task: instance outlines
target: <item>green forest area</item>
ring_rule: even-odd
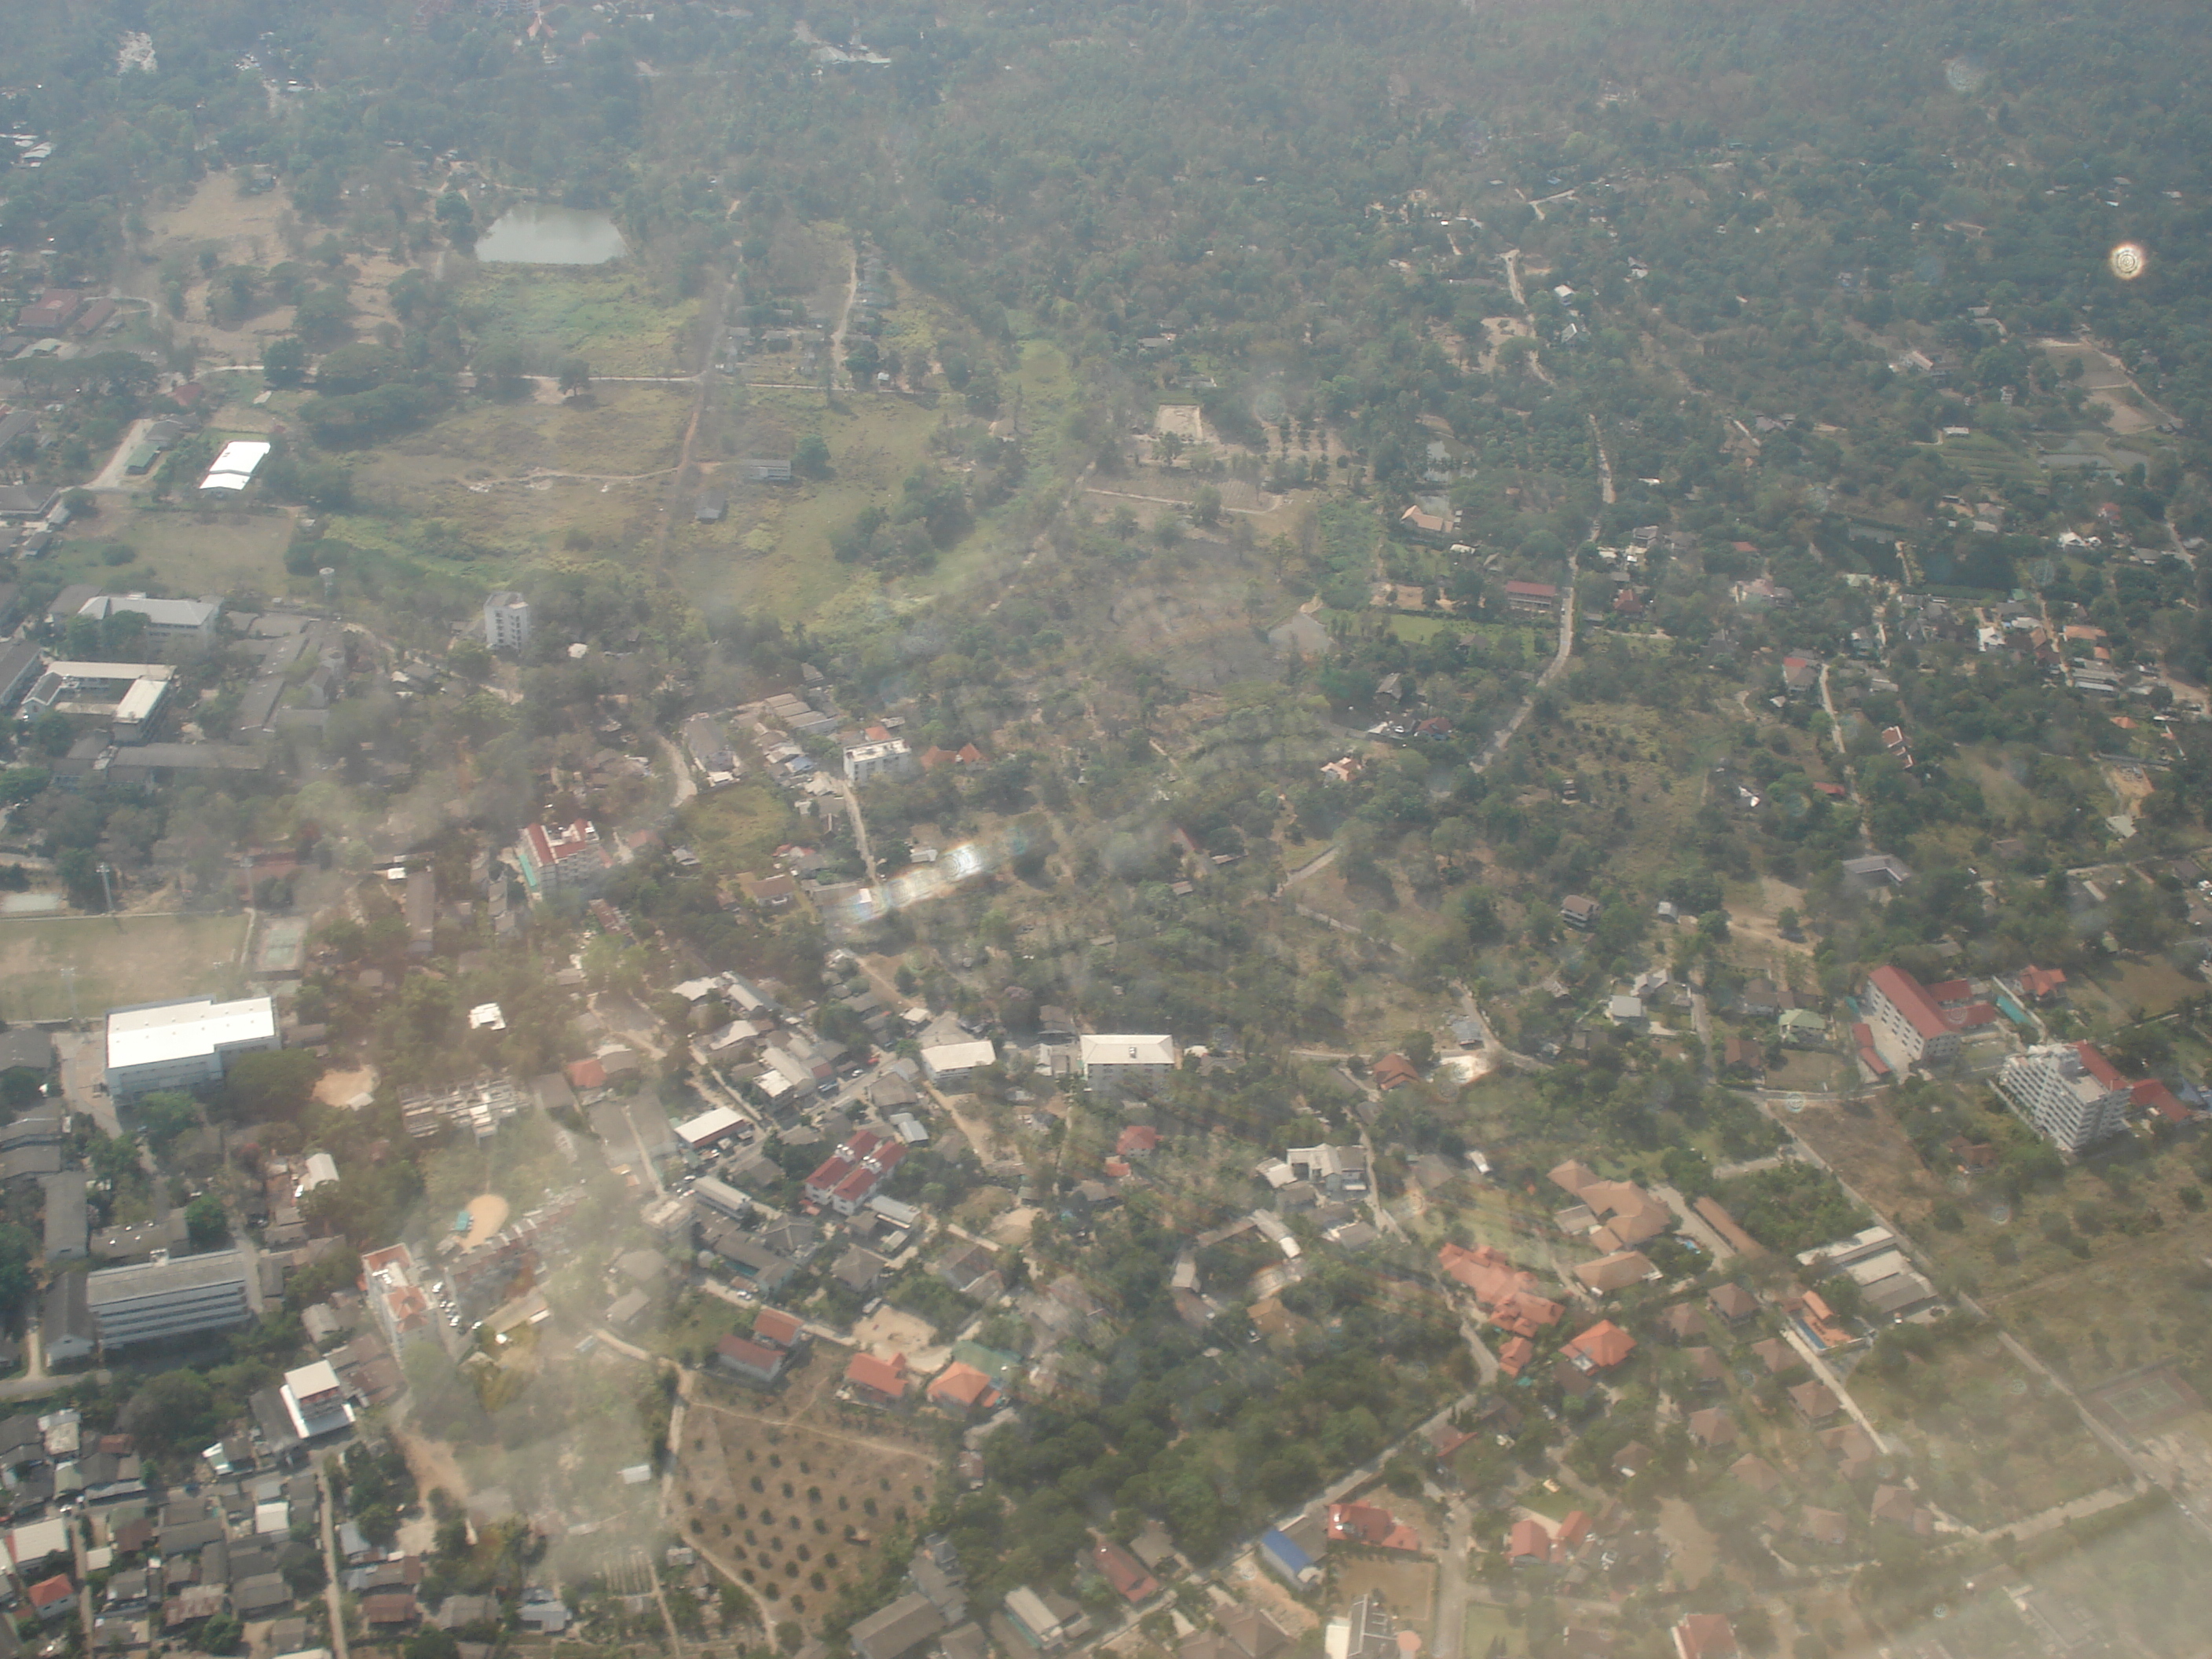
[[[2208,1611],[2200,1486],[2212,1478],[2212,16],[2142,0],[1121,3],[88,0],[12,17],[0,77],[0,473],[9,624],[37,653],[0,740],[0,1016],[60,1028],[148,995],[268,990],[293,1037],[207,1089],[94,1103],[90,1060],[0,1071],[11,1110],[65,1093],[97,1229],[185,1218],[195,1249],[268,1224],[255,1170],[325,1151],[338,1173],[291,1196],[320,1254],[207,1350],[85,1371],[67,1397],[174,1481],[313,1341],[300,1321],[393,1239],[464,1233],[480,1191],[521,1215],[584,1188],[591,1252],[516,1285],[539,1309],[402,1368],[415,1404],[333,1464],[379,1544],[422,1533],[436,1593],[491,1598],[482,1634],[517,1640],[526,1587],[568,1571],[591,1644],[757,1659],[863,1640],[932,1537],[963,1561],[981,1656],[1047,1591],[1139,1659],[1310,1659],[1359,1589],[1445,1659],[1565,1655],[2190,1653]],[[726,1228],[641,1220],[709,1171],[821,1231],[773,1296],[815,1322],[815,1357],[773,1396],[729,1381],[773,1295],[731,1274]],[[1015,1415],[987,1436],[840,1382],[881,1336],[997,1364]],[[888,1229],[808,1184],[867,1109],[844,1061],[912,1073]],[[704,1467],[710,1425],[732,1448],[835,1459],[868,1522],[775,1514]],[[1393,1508],[1438,1586],[1347,1523],[1314,1585],[1250,1553],[1322,1492]],[[37,1248],[52,1200],[11,1172],[0,1203],[0,1316],[31,1328],[69,1269]],[[159,714],[126,732],[45,672],[161,659]],[[1097,1032],[1164,1033],[1175,1063],[1124,1099],[1066,1056]],[[422,1129],[423,1099],[545,1083],[497,1133]],[[726,1162],[630,1124],[738,1109],[762,1138]],[[598,1498],[648,1466],[664,1501],[595,1556]],[[615,1335],[623,1251],[666,1250],[652,1316]],[[837,1057],[789,1090],[746,1043],[800,1030]],[[222,601],[192,640],[99,599]],[[526,850],[574,825],[600,862],[586,890]],[[869,1497],[840,1438],[937,1475]],[[283,1573],[320,1608],[319,1537],[296,1527]],[[249,485],[202,482],[237,443],[267,447]],[[472,1531],[457,1479],[507,1504]],[[405,1659],[453,1659],[428,1626]]]

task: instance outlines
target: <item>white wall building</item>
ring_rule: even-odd
[[[264,996],[218,1004],[204,994],[197,998],[112,1010],[107,1017],[106,1080],[112,1097],[120,1103],[156,1090],[188,1089],[221,1080],[236,1054],[281,1048],[273,1000]]]
[[[975,1067],[994,1064],[997,1058],[994,1044],[987,1039],[935,1045],[921,1050],[921,1062],[933,1081],[945,1087],[963,1087],[969,1081]]]
[[[1917,1063],[1933,1068],[1954,1059],[1963,1042],[1960,1032],[1923,986],[1910,974],[1893,966],[1876,967],[1868,978],[1865,1002],[1869,1022],[1880,1054],[1900,1071]]]
[[[295,1431],[303,1441],[343,1431],[355,1422],[355,1412],[345,1398],[340,1380],[329,1361],[319,1360],[285,1373],[280,1395]]]
[[[911,761],[908,744],[903,738],[895,738],[848,747],[843,750],[845,775],[850,782],[861,783],[879,776],[896,776],[909,769]]]
[[[561,888],[589,887],[612,868],[612,860],[603,845],[595,825],[580,818],[566,825],[528,824],[517,845],[526,886],[538,897]]]
[[[239,440],[227,442],[200,484],[200,490],[205,494],[234,495],[241,494],[273,448],[269,441]]]
[[[531,605],[520,592],[504,591],[489,594],[483,605],[484,635],[487,645],[494,651],[519,651],[531,637],[532,616]]]
[[[2007,1059],[1998,1073],[1996,1085],[2021,1116],[2063,1151],[2078,1151],[2122,1130],[2133,1095],[2129,1083],[2094,1045],[2085,1042],[2058,1042],[2035,1046]]]
[[[1174,1071],[1179,1060],[1172,1036],[1166,1035],[1085,1034],[1079,1038],[1079,1066],[1081,1074],[1095,1086],[1111,1087],[1122,1082],[1165,1075]]]
[[[139,592],[124,595],[98,595],[86,601],[77,614],[99,622],[120,614],[137,614],[145,617],[144,637],[152,641],[204,645],[215,641],[216,621],[223,606],[220,600],[154,599]]]

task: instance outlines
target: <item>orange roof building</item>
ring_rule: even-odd
[[[1383,1548],[1417,1552],[1422,1547],[1417,1534],[1387,1510],[1376,1506],[1354,1503],[1341,1503],[1330,1505],[1327,1524],[1327,1535],[1330,1540],[1366,1545]]]
[[[1115,1591],[1132,1605],[1139,1604],[1159,1593],[1160,1584],[1128,1551],[1109,1540],[1097,1543],[1092,1553],[1093,1564]]]
[[[752,1334],[755,1340],[787,1350],[794,1347],[804,1335],[804,1323],[796,1316],[784,1310],[769,1308],[762,1310],[756,1315]]]
[[[906,1354],[898,1352],[889,1362],[865,1353],[856,1355],[848,1366],[845,1381],[864,1397],[890,1405],[902,1401],[909,1387],[908,1364]]]
[[[999,1397],[997,1389],[988,1376],[973,1366],[955,1360],[930,1383],[927,1396],[931,1403],[963,1415],[980,1408],[988,1409]]]
[[[1610,1321],[1601,1321],[1568,1342],[1563,1352],[1571,1364],[1586,1375],[1610,1370],[1625,1362],[1635,1350],[1636,1343],[1628,1334]]]

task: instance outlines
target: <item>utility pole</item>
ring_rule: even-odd
[[[97,872],[102,881],[105,907],[108,914],[112,916],[115,911],[112,886],[112,866],[109,862],[102,861],[97,866]]]

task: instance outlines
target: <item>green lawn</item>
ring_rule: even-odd
[[[485,342],[520,343],[538,356],[581,356],[598,375],[688,374],[689,328],[698,311],[696,298],[664,305],[655,302],[648,280],[623,264],[613,269],[505,268],[483,270],[465,286],[459,300]]]

